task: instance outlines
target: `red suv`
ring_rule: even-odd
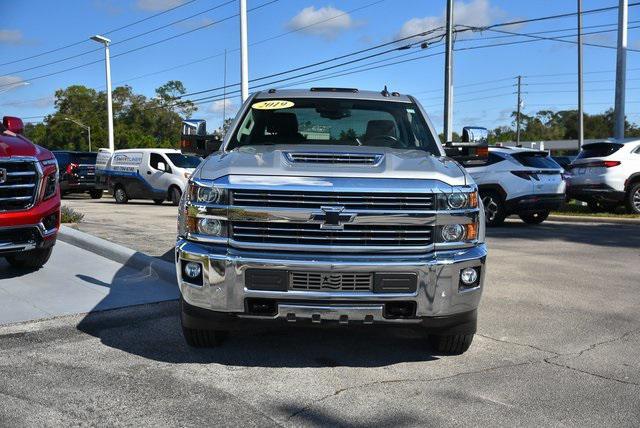
[[[49,151],[31,142],[23,136],[23,121],[18,118],[5,116],[0,127],[0,257],[5,257],[12,267],[21,268],[36,269],[45,264],[50,257],[60,224],[60,194],[58,184],[58,167],[54,155]]]

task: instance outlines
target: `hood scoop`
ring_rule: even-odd
[[[284,152],[284,156],[288,162],[296,164],[321,164],[344,165],[371,166],[376,166],[380,164],[385,155],[378,153],[358,153],[336,152]]]

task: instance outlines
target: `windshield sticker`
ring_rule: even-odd
[[[415,110],[413,109],[407,109],[407,113],[411,114],[415,114]]]
[[[284,100],[270,100],[258,102],[252,105],[252,109],[263,110],[274,110],[279,109],[290,108],[295,105],[293,102]]]

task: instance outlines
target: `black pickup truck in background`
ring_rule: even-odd
[[[207,134],[206,129],[206,121],[199,119],[185,119],[182,123],[181,139],[180,144],[180,149],[183,154],[187,154],[199,156],[205,158],[210,154],[219,150],[222,142],[222,136],[215,134]]]
[[[89,193],[92,199],[100,199],[103,194],[102,190],[96,188],[95,166],[97,153],[93,152],[59,151],[52,151],[59,165],[60,183],[60,188],[62,196],[72,193]]]

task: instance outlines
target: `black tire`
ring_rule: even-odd
[[[27,251],[21,254],[12,256],[7,256],[6,259],[12,267],[22,269],[31,269],[36,270],[41,268],[49,259],[52,253],[53,247],[42,249],[38,249]]]
[[[190,347],[199,348],[209,348],[216,347],[220,345],[225,334],[224,332],[213,330],[191,329],[183,326],[182,329],[184,338],[186,342]]]
[[[449,335],[443,336],[433,335],[429,336],[429,341],[432,347],[438,354],[449,355],[460,355],[468,350],[473,340],[474,334],[460,334],[458,335]]]
[[[524,222],[528,224],[540,224],[545,221],[548,217],[550,213],[549,211],[541,211],[539,212],[530,213],[524,214],[520,214],[519,216],[522,220]]]
[[[175,187],[171,187],[169,191],[169,198],[172,204],[172,205],[177,206],[179,205],[182,194],[181,190],[179,188]]]
[[[640,183],[635,183],[631,185],[631,186],[626,196],[625,200],[625,204],[628,212],[632,214],[640,214]]]
[[[116,203],[119,204],[125,204],[128,202],[129,198],[123,186],[117,186],[114,190],[114,198]]]
[[[96,189],[90,191],[89,194],[92,200],[93,199],[101,199],[103,196],[103,191],[101,190]]]
[[[596,213],[609,212],[614,212],[618,206],[618,204],[614,202],[606,202],[594,200],[590,200],[592,201],[587,202],[588,207],[591,211]]]
[[[493,227],[502,225],[507,215],[504,201],[498,192],[491,190],[486,191],[480,191],[480,195],[482,200],[485,212],[485,221],[487,226]]]
[[[160,205],[163,204],[164,200],[165,199],[153,199],[153,201],[156,205]]]

